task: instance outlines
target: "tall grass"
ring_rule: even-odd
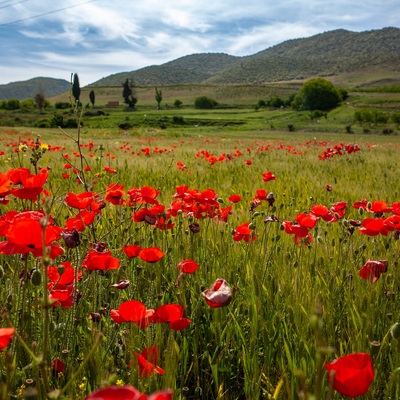
[[[325,136],[321,132],[316,141],[311,134],[292,135],[277,139],[264,133],[246,138],[237,134],[226,138],[189,136],[184,138],[112,136],[87,131],[81,145],[93,141],[93,149],[84,146],[80,149],[91,168],[85,175],[89,190],[104,196],[106,187],[111,183],[125,184],[125,189],[152,186],[160,191],[159,202],[169,207],[177,186],[184,185],[197,190],[214,189],[222,208],[229,205],[228,197],[234,193],[242,195],[242,201],[234,205],[226,223],[209,218],[198,219],[181,213],[173,219],[174,229],[162,231],[144,222],[134,223],[131,218],[134,208],[107,204],[90,228],[81,233],[81,244],[50,264],[57,265],[67,259],[78,270],[92,242],[104,242],[121,263],[120,269],[102,272],[83,270],[83,279],[75,284],[80,298],[71,308],[52,307],[43,301],[45,288],[28,277],[33,270],[38,270],[44,280],[47,264],[39,258],[1,255],[2,282],[0,295],[3,318],[1,326],[14,325],[18,336],[0,358],[1,390],[11,398],[22,398],[28,386],[34,388],[40,398],[50,391],[55,398],[82,399],[94,389],[110,383],[131,384],[147,394],[166,387],[172,388],[176,399],[266,399],[328,398],[329,390],[323,364],[347,353],[372,351],[376,377],[365,399],[397,398],[400,392],[399,378],[400,356],[399,343],[388,334],[392,325],[399,320],[399,284],[398,263],[399,243],[392,234],[372,237],[350,232],[348,220],[367,218],[351,205],[361,199],[399,202],[397,164],[399,139],[356,136],[361,151],[321,161],[318,157],[326,148],[342,142],[348,143],[353,136]],[[54,152],[47,151],[39,161],[38,167],[50,167],[50,177],[45,186],[50,192],[48,205],[57,225],[64,227],[66,219],[76,213],[63,202],[68,192],[79,193],[85,190],[72,173],[69,179],[62,179],[65,152],[71,156],[71,162],[80,165],[80,158],[71,154],[78,149],[72,140],[60,134],[41,136],[41,142],[66,147]],[[172,331],[168,324],[152,324],[144,331],[133,323],[116,324],[110,317],[110,310],[131,299],[140,300],[149,309],[172,303],[181,304],[192,323],[182,331]],[[309,244],[297,244],[282,230],[281,221],[295,219],[297,214],[309,211],[313,204],[331,205],[344,200],[348,205],[344,218],[332,224],[321,220],[311,231],[314,240]],[[30,168],[31,147],[24,153],[15,153],[13,148],[32,133],[2,130],[5,154],[0,159],[1,172],[20,166]],[[227,307],[216,309],[209,308],[200,294],[218,278],[225,278],[233,290],[233,300]],[[159,347],[159,364],[166,374],[141,379],[133,354],[151,345]],[[167,254],[155,265],[137,258],[128,259],[122,251],[123,246],[135,243],[143,247],[159,247]],[[389,261],[388,271],[374,284],[360,279],[359,270],[368,259]],[[243,222],[251,222],[258,237],[254,242],[233,242],[232,233]],[[34,203],[11,197],[10,204],[0,206],[3,216],[7,210],[41,209],[41,201]],[[276,203],[270,207],[265,201],[252,211],[250,203],[259,188],[275,193]],[[194,259],[200,266],[194,274],[186,274],[176,286],[179,273],[177,264],[184,259]],[[197,153],[204,149],[213,155],[244,153],[212,165]],[[49,365],[59,357],[67,366],[63,373],[53,373]],[[132,284],[120,291],[109,285],[127,278]],[[277,176],[276,180],[264,183],[261,174],[269,170]],[[188,226],[195,221],[200,225],[200,232],[194,234]],[[181,171],[175,166],[180,160],[188,167]],[[115,174],[104,172],[105,165],[117,170]],[[280,222],[263,222],[273,214]],[[146,147],[151,149],[148,157],[141,150]],[[370,345],[374,341],[380,342],[378,349]],[[332,185],[332,191],[326,191],[326,184]],[[330,398],[339,399],[337,392]],[[154,152],[155,147],[166,151]]]

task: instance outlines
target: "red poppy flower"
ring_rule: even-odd
[[[125,254],[128,258],[133,258],[139,256],[140,251],[142,250],[140,246],[136,245],[129,245],[127,246],[126,246],[122,249]]]
[[[9,345],[13,336],[15,332],[15,329],[12,327],[8,327],[6,328],[0,328],[0,350],[2,350]]]
[[[400,215],[392,215],[384,219],[384,225],[388,230],[389,231],[400,230]]]
[[[308,236],[309,232],[307,227],[299,224],[294,224],[290,221],[283,221],[282,224],[284,228],[284,231],[289,234],[292,234],[300,238],[304,238]]]
[[[4,197],[10,193],[10,190],[9,190],[11,183],[11,181],[7,175],[8,174],[4,174],[0,173],[0,197]]]
[[[75,269],[72,267],[70,262],[66,261],[61,263],[57,266],[49,266],[47,270],[47,274],[50,282],[59,284],[60,285],[68,285],[74,283],[75,277]],[[82,276],[82,271],[78,270],[76,273],[76,280],[80,280]]]
[[[169,323],[172,330],[182,330],[186,328],[191,322],[191,320],[183,317],[184,311],[183,307],[177,304],[166,304],[159,307],[154,311],[153,318],[152,322],[157,323]]]
[[[172,400],[173,395],[173,391],[169,389],[162,391],[158,391],[148,396],[144,395],[135,388],[129,385],[123,386],[111,386],[104,388],[99,389],[95,391],[83,400]]]
[[[104,203],[100,198],[98,194],[91,192],[84,192],[76,195],[76,194],[69,192],[64,200],[67,205],[73,208],[79,209],[81,210],[85,209],[93,211],[98,210],[104,207]]]
[[[155,263],[161,260],[162,257],[164,257],[165,253],[160,250],[160,249],[156,247],[154,248],[147,248],[141,249],[139,253],[139,257],[144,261],[150,263]]]
[[[388,234],[388,228],[385,224],[385,220],[382,218],[367,218],[362,221],[362,226],[359,230],[360,234],[364,234],[368,236],[376,236],[380,234],[387,236]]]
[[[36,175],[23,176],[21,179],[22,188],[12,188],[11,193],[16,197],[22,199],[28,199],[34,201],[36,201],[39,194],[43,192],[43,186],[46,181],[48,177],[48,173],[45,169],[45,171],[40,173]]]
[[[276,179],[276,176],[270,171],[267,172],[262,174],[263,180],[265,182],[271,181]]]
[[[85,257],[82,264],[82,268],[85,268],[91,271],[98,270],[104,270],[119,269],[120,265],[119,259],[111,256],[111,251],[101,252],[97,251],[94,249],[90,249]]]
[[[299,214],[296,216],[296,220],[300,225],[310,229],[314,228],[316,224],[318,221],[318,217],[313,214]]]
[[[120,305],[118,311],[119,311],[119,315],[122,317],[125,322],[135,321],[139,321],[141,319],[146,316],[146,306],[142,303],[140,301],[134,300],[130,300],[125,302]]]
[[[58,358],[56,358],[52,360],[51,365],[51,369],[56,372],[64,372],[65,366],[64,362]]]
[[[317,217],[321,217],[324,221],[329,222],[333,221],[335,218],[327,207],[323,205],[313,205],[310,213],[311,214],[315,215]]]
[[[202,296],[204,297],[206,302],[210,307],[214,308],[218,308],[226,306],[231,302],[232,298],[232,293],[230,288],[226,280],[222,278],[218,278],[210,288],[202,292]]]
[[[250,224],[249,222],[241,225],[237,227],[233,236],[233,240],[235,241],[239,241],[243,240],[246,242],[251,242],[255,240],[256,240],[257,236],[254,232],[250,227],[249,228]]]
[[[232,195],[227,199],[232,203],[236,203],[240,201],[241,201],[242,198],[243,197],[237,194],[234,194]]]
[[[7,214],[11,218],[4,220],[4,224],[1,230],[3,235],[7,238],[7,241],[0,242],[0,254],[23,254],[32,253],[35,257],[39,257],[43,255],[42,228],[41,221],[44,217],[44,213],[40,211],[26,211],[16,214]],[[63,253],[63,249],[52,243],[60,239],[62,229],[52,225],[53,221],[51,217],[45,230],[45,242],[46,246],[50,247],[50,257],[55,258]]]
[[[327,372],[327,379],[333,386],[333,388],[341,394],[348,397],[353,398],[364,395],[368,390],[374,378],[374,371],[370,355],[363,353],[355,353],[344,356],[325,365]]]
[[[70,284],[71,285],[63,285],[50,283],[48,286],[49,292],[49,300],[53,302],[52,305],[55,307],[61,305],[62,308],[67,309],[71,307],[74,303],[74,285]]]
[[[122,184],[109,184],[106,189],[105,200],[110,202],[111,204],[116,205],[121,205],[123,201],[122,198],[124,195],[124,185]]]
[[[132,188],[127,192],[133,204],[143,204],[141,203],[150,204],[158,204],[158,201],[156,199],[160,192],[157,189],[146,186],[141,187],[140,189],[136,188]]]
[[[140,354],[133,352],[132,354],[136,356],[139,366],[139,377],[149,377],[154,374],[158,374],[162,375],[166,372],[157,365],[158,361],[158,350],[157,346],[151,346],[144,349]]]
[[[368,260],[360,270],[359,273],[361,278],[365,280],[369,280],[371,283],[375,283],[379,278],[381,274],[387,271],[388,264],[388,260],[380,260],[378,261]]]
[[[252,161],[250,160],[246,160],[245,163],[245,165],[252,165]]]
[[[384,201],[380,200],[377,200],[372,202],[370,207],[368,211],[372,212],[376,214],[376,216],[380,216],[385,212],[389,212],[392,210],[386,206],[388,206],[388,203]]]
[[[10,179],[13,184],[22,184],[22,180],[25,179],[30,176],[30,172],[29,169],[20,167],[22,168],[17,168],[8,170],[6,173],[7,177]]]
[[[342,201],[336,203],[332,206],[330,211],[334,214],[339,218],[343,218],[346,210],[347,204],[347,202]]]
[[[366,199],[362,199],[364,200],[357,201],[354,203],[353,204],[353,208],[358,209],[363,209],[367,211],[368,207],[368,201]]]
[[[183,273],[190,274],[194,273],[197,270],[199,266],[195,261],[191,260],[182,260],[178,265],[179,270]]]

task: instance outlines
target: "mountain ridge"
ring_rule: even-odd
[[[302,81],[315,77],[327,77],[339,84],[360,86],[377,85],[381,82],[392,82],[400,85],[400,28],[386,27],[387,28],[357,32],[341,29],[332,30],[304,38],[290,39],[251,55],[240,57],[222,53],[197,53],[187,55],[160,65],[153,65],[131,71],[113,74],[87,85],[88,87],[121,86],[126,79],[132,80],[134,86],[164,86],[182,84],[262,84],[291,81]],[[23,87],[31,87],[30,82],[36,79],[49,79],[46,83],[51,87],[51,78],[34,78],[27,81],[0,85],[0,99],[7,99],[3,93],[13,94],[12,98],[21,98],[33,97],[39,91],[31,92],[23,97]],[[69,82],[55,79],[53,81],[64,81],[64,91],[69,90]],[[46,93],[46,97],[52,97]]]

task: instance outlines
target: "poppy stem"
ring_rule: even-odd
[[[100,331],[96,336],[93,344],[89,352],[88,352],[76,371],[72,374],[69,380],[62,389],[59,390],[55,399],[59,398],[62,394],[66,392],[66,391],[81,373],[92,356],[97,349],[98,346],[100,342],[103,337],[103,335]]]

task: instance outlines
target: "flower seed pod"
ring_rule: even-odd
[[[400,323],[396,322],[391,328],[391,334],[392,338],[397,339],[399,339],[400,337]]]
[[[34,286],[40,286],[42,282],[42,275],[40,271],[36,269],[32,272],[31,277],[31,281]]]

